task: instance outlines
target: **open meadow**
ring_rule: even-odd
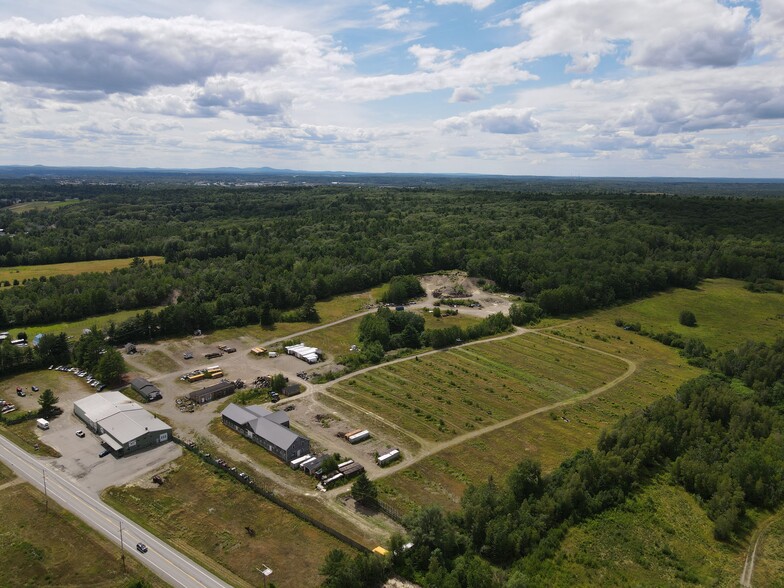
[[[256,494],[226,474],[203,463],[196,457],[187,453],[176,461],[163,486],[130,485],[107,490],[103,496],[107,502],[190,556],[234,586],[259,586],[259,574],[256,569],[261,561],[273,569],[275,585],[284,588],[314,587],[320,585],[319,567],[329,551],[338,547],[351,552],[345,545]],[[252,537],[245,528],[249,527],[255,532]]]
[[[498,341],[463,347],[383,367],[344,381],[330,388],[330,393],[350,401],[411,431],[425,439],[441,441],[502,421],[537,407],[580,395],[611,380],[624,372],[626,366],[621,361],[605,355],[594,354],[556,340],[532,335],[522,335]]]
[[[65,207],[79,202],[79,199],[67,199],[69,200],[57,201],[35,201],[23,202],[9,206],[8,210],[14,213],[19,214],[35,210],[50,210]]]
[[[0,268],[0,282],[17,280],[21,283],[24,279],[47,277],[59,275],[75,275],[90,272],[108,272],[114,269],[129,267],[132,260],[131,258],[121,258],[67,263],[26,266],[5,267]],[[142,258],[147,262],[158,263],[163,263],[164,258],[159,256],[147,256]]]
[[[678,289],[656,294],[642,300],[616,308],[598,312],[597,316],[611,315],[628,323],[640,323],[642,327],[655,332],[673,331],[687,337],[695,337],[702,340],[711,349],[728,350],[750,339],[757,341],[771,341],[784,333],[784,294],[772,292],[768,293],[754,293],[745,288],[745,282],[729,279],[709,279],[702,281],[696,289]],[[697,318],[697,326],[687,327],[679,324],[679,315],[682,310],[691,310]]]
[[[163,308],[163,306],[155,307],[120,311],[113,313],[90,317],[76,321],[33,326],[24,326],[14,327],[12,334],[23,331],[27,333],[30,338],[38,333],[45,334],[57,334],[62,333],[76,337],[80,336],[85,329],[89,329],[96,327],[104,329],[108,327],[111,322],[118,324],[124,321],[148,310],[152,312],[157,312]]]
[[[570,529],[554,557],[541,564],[537,573],[530,577],[531,585],[557,587],[622,586],[710,586],[732,588],[737,587],[746,552],[742,544],[716,541],[713,536],[713,524],[695,498],[680,487],[668,485],[663,478],[650,485],[622,505]],[[757,582],[755,577],[755,586],[774,586],[769,583]]]
[[[757,556],[753,577],[754,585],[775,588],[784,588],[784,511],[779,510],[765,530]]]
[[[46,586],[65,587],[125,588],[135,581],[145,580],[148,586],[162,588],[167,585],[151,573],[132,557],[126,557],[127,572],[123,572],[119,549],[50,499],[47,513],[43,494],[24,482],[0,489],[0,498],[6,506],[0,519],[0,549],[3,554],[3,564],[0,568],[0,586],[37,588]]]

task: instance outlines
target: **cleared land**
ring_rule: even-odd
[[[122,258],[68,263],[0,268],[0,282],[17,280],[21,282],[25,279],[47,277],[58,275],[75,275],[90,272],[108,272],[114,269],[128,267],[133,258]],[[159,256],[147,256],[142,259],[156,263],[163,263],[164,258]]]
[[[407,511],[419,504],[438,504],[450,510],[456,509],[467,484],[485,481],[490,475],[500,480],[523,457],[539,460],[545,471],[550,471],[576,451],[594,445],[602,429],[612,425],[625,413],[646,406],[658,398],[674,392],[681,383],[701,373],[688,365],[673,349],[617,328],[607,319],[587,319],[581,322],[565,326],[558,332],[566,337],[560,344],[581,351],[588,360],[602,355],[567,345],[571,343],[615,354],[635,363],[637,367],[632,375],[615,386],[594,397],[581,400],[577,396],[573,404],[526,419],[448,448],[378,481],[382,500],[402,511]],[[546,339],[546,335],[532,335],[526,337]],[[559,372],[555,368],[550,377],[555,378]],[[491,342],[487,346],[495,346],[503,342]],[[560,365],[568,366],[562,357]]]
[[[76,337],[80,336],[85,329],[90,329],[94,327],[105,328],[112,322],[118,324],[124,321],[148,310],[152,312],[156,312],[163,308],[163,306],[146,308],[134,310],[129,310],[86,318],[78,321],[70,322],[56,323],[47,325],[14,327],[12,334],[23,331],[31,337],[38,333],[47,334],[55,334],[64,333]]]
[[[55,209],[71,205],[79,202],[79,199],[68,199],[70,200],[58,201],[36,201],[19,203],[8,207],[9,211],[19,214],[34,210]]]
[[[589,586],[686,586],[690,585],[735,587],[746,555],[742,545],[716,541],[713,537],[713,524],[694,498],[682,489],[659,481],[625,503],[571,529],[555,557],[548,561],[540,573],[530,578],[531,585],[560,587]],[[755,581],[755,585],[768,586],[772,584]]]
[[[614,309],[601,312],[597,316],[610,315],[631,323],[638,322],[647,329],[658,332],[673,331],[682,335],[700,338],[709,348],[722,350],[730,349],[750,339],[758,341],[772,341],[784,331],[784,293],[754,293],[744,288],[744,282],[730,279],[704,280],[695,290],[680,289],[654,295],[646,299]],[[679,315],[682,310],[690,310],[696,314],[697,326],[690,328],[679,324]]]
[[[0,568],[0,586],[32,587],[53,586],[66,587],[93,586],[103,588],[122,588],[139,579],[147,580],[151,586],[162,587],[167,585],[148,571],[132,557],[126,557],[127,573],[123,573],[119,549],[50,500],[47,514],[43,495],[27,484],[18,484],[0,490],[0,498],[5,505],[13,505],[13,508],[4,508],[0,523],[0,550],[3,554],[3,564]]]
[[[167,538],[172,544],[210,569],[229,580],[232,585],[257,586],[260,578],[256,569],[261,561],[274,570],[274,583],[281,587],[299,587],[318,586],[321,580],[318,569],[327,553],[336,548],[352,551],[343,544],[264,499],[221,472],[214,471],[190,454],[185,454],[166,476],[166,483],[160,487],[127,486],[108,490],[104,496],[108,503],[117,508],[158,535]],[[251,527],[256,535],[251,537],[244,527]]]
[[[625,364],[611,357],[592,353],[550,338],[524,335],[495,342],[462,348],[380,368],[340,383],[330,388],[330,393],[355,403],[401,426],[425,439],[440,441],[502,421],[535,408],[582,394],[622,374],[626,368]]]

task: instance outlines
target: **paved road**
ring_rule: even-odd
[[[43,492],[43,472],[46,472],[46,491],[48,496],[119,546],[120,522],[123,530],[122,536],[126,554],[135,557],[157,575],[172,586],[186,588],[230,588],[230,586],[154,536],[108,506],[88,494],[77,485],[49,467],[46,463],[28,454],[0,435],[0,459],[15,471],[18,476]],[[145,554],[138,553],[135,548],[138,542],[146,544],[150,550]]]

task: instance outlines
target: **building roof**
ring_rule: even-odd
[[[237,388],[233,382],[221,382],[207,387],[200,390],[189,393],[189,399],[195,400],[204,396],[212,395],[227,392],[232,392]]]
[[[269,411],[263,407],[256,405],[244,407],[231,403],[224,410],[221,415],[241,426],[248,425],[255,434],[272,443],[281,449],[288,450],[301,436],[282,426],[282,422],[288,423],[289,419],[285,413]]]
[[[140,437],[148,432],[158,432],[171,431],[171,427],[144,409],[140,405],[119,392],[113,392],[97,393],[73,403],[81,409],[89,420],[100,425],[105,432],[102,438],[107,435],[122,445]],[[109,445],[116,448],[114,444],[104,441]]]
[[[107,417],[119,412],[139,410],[144,410],[139,404],[117,391],[112,391],[108,392],[96,393],[74,402],[74,406],[79,408],[87,417],[91,421],[96,423]]]
[[[139,393],[146,397],[157,395],[160,395],[160,390],[153,384],[146,379],[140,377],[132,380],[130,384],[133,389]]]

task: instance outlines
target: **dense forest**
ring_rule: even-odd
[[[122,310],[137,309],[179,301],[167,315],[148,318],[146,328],[133,327],[140,334],[177,334],[191,329],[235,326],[280,319],[282,313],[303,307],[309,295],[317,299],[371,287],[397,276],[458,268],[495,282],[499,288],[520,294],[550,314],[573,312],[630,299],[673,286],[693,287],[701,277],[725,276],[755,281],[784,276],[784,201],[599,193],[594,189],[565,196],[542,191],[405,189],[346,186],[225,188],[210,186],[51,186],[39,189],[39,197],[67,199],[81,193],[81,200],[67,206],[16,213],[0,208],[0,267],[163,254],[166,264],[140,264],[108,273],[53,277],[0,288],[0,329],[56,322]],[[4,187],[4,198],[19,197],[23,189]]]
[[[537,578],[553,564],[552,557],[571,526],[620,504],[657,476],[668,475],[671,481],[696,496],[714,524],[715,539],[727,541],[745,533],[750,526],[746,513],[749,508],[774,509],[784,502],[784,338],[772,344],[750,343],[715,357],[712,373],[687,382],[676,393],[624,418],[601,436],[596,448],[580,451],[546,476],[537,462],[526,460],[519,463],[503,481],[490,480],[466,489],[459,513],[448,515],[436,507],[422,506],[405,521],[413,546],[406,551],[402,537],[394,537],[392,548],[395,553],[388,564],[359,555],[354,559],[332,552],[322,567],[326,587],[374,586],[394,571],[427,588],[521,587],[541,584]],[[748,387],[733,385],[733,377],[742,380]]]

